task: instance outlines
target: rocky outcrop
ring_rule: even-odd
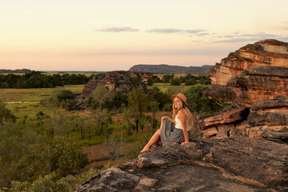
[[[111,71],[113,72],[108,72],[99,74],[95,77],[97,78],[92,78],[84,87],[81,94],[78,97],[78,102],[71,108],[75,110],[86,109],[87,107],[87,102],[89,98],[93,92],[97,87],[97,86],[102,85],[107,89],[107,92],[111,91],[121,93],[127,93],[133,89],[133,88],[137,88],[141,89],[145,92],[147,92],[147,79],[145,75],[145,74],[140,73],[136,73],[124,71]]]
[[[171,144],[160,147],[154,146],[151,152],[145,153],[141,155],[136,159],[116,167],[111,168],[103,171],[101,173],[80,186],[77,192],[120,191],[185,191],[216,191],[227,192],[233,191],[237,192],[270,191],[284,191],[288,189],[288,145],[279,144],[264,140],[254,140],[244,137],[236,137],[236,138],[220,140],[203,140],[195,141],[183,146],[176,144]]]
[[[213,85],[223,86],[232,88],[239,101],[243,104],[248,105],[260,100],[272,99],[278,96],[288,96],[288,43],[281,42],[276,40],[266,40],[257,42],[254,44],[249,44],[230,54],[214,67],[211,71],[211,81]]]
[[[287,142],[288,108],[287,104],[288,100],[288,43],[281,42],[276,40],[264,40],[245,46],[230,54],[214,67],[211,73],[212,87],[204,92],[205,94],[219,101],[230,102],[239,107],[238,108],[204,119],[202,123],[203,134],[205,138],[215,137],[220,138],[231,137],[235,135],[244,135],[253,138],[265,138],[282,142]]]
[[[85,86],[83,89],[82,93],[82,97],[85,98],[89,97],[98,85],[101,84],[105,86],[108,90],[112,90],[124,92],[127,92],[136,87],[141,88],[146,91],[146,86],[144,82],[142,81],[142,77],[140,73],[135,73],[123,71],[111,71],[113,72],[108,72],[101,75],[100,78],[95,79],[91,79]]]

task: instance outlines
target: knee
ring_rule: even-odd
[[[169,118],[166,116],[162,116],[161,118],[161,122],[162,122],[167,119]]]

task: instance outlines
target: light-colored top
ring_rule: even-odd
[[[175,128],[179,129],[183,129],[182,125],[179,118],[178,117],[178,112],[177,115],[175,117]],[[191,128],[191,125],[189,125],[189,120],[188,119],[189,117],[186,118],[186,124],[187,130],[188,132]],[[186,113],[186,110],[185,111]],[[186,114],[187,116],[187,113]]]

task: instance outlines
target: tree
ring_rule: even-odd
[[[181,79],[179,78],[173,78],[171,81],[171,85],[176,85],[177,86],[181,85]]]
[[[174,76],[174,74],[165,74],[162,79],[163,82],[166,83],[170,83]]]
[[[72,110],[75,106],[77,102],[76,98],[76,94],[69,90],[65,90],[65,89],[63,90],[59,90],[54,92],[52,96],[47,100],[47,99],[42,100],[41,102],[44,106],[45,105],[56,107],[61,107],[68,110]]]
[[[159,109],[159,103],[156,101],[152,100],[149,104],[149,108],[152,113],[152,130],[154,130],[155,126],[157,121],[155,117],[156,115],[156,113]]]
[[[145,93],[141,89],[133,88],[128,94],[128,112],[130,116],[134,119],[135,123],[135,128],[138,133],[139,127],[142,129],[143,132],[143,124],[142,126],[140,122],[143,117],[143,114],[147,109],[149,105],[149,99]]]
[[[92,93],[90,97],[89,98],[88,104],[90,108],[96,109],[98,108],[102,110],[103,109],[105,108],[105,103],[112,100],[113,96],[114,96],[114,92],[110,91],[102,84],[98,84],[94,91]]]
[[[224,103],[220,103],[210,98],[203,93],[203,91],[209,87],[209,85],[205,85],[198,84],[194,85],[186,92],[186,94],[188,98],[189,105],[191,110],[197,113],[201,116],[204,116],[211,115],[219,111],[220,111],[226,107],[228,107],[228,104]]]
[[[158,102],[159,106],[158,106],[160,110],[163,110],[164,106],[170,103],[171,103],[171,99],[169,95],[160,91],[161,90],[157,87],[153,87],[150,89],[148,89],[148,94],[151,99],[157,102]]]

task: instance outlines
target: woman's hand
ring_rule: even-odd
[[[162,116],[161,117],[161,121],[162,121],[166,119],[170,120],[171,122],[175,122],[173,121],[175,120],[170,117],[166,115]]]
[[[183,145],[188,144],[190,142],[188,141],[184,141],[180,144]]]

